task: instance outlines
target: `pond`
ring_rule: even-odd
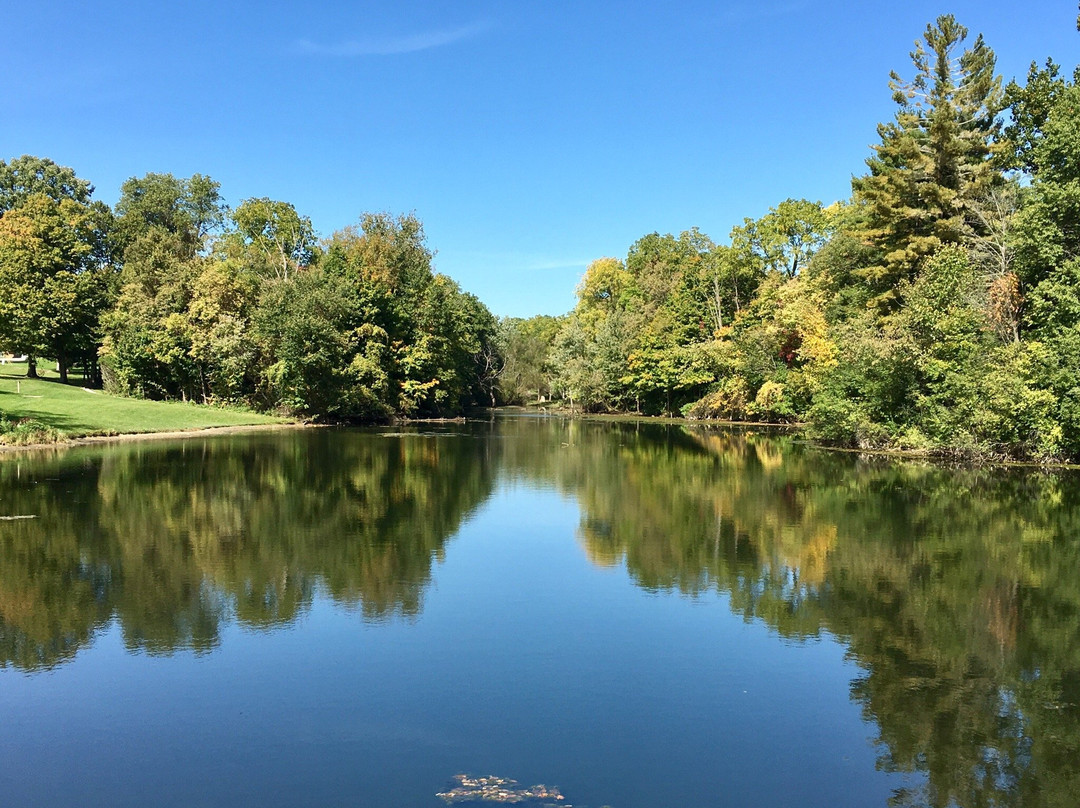
[[[411,808],[505,803],[624,808],[692,806],[1073,806],[1080,798],[1080,478],[1073,474],[994,469],[965,470],[823,452],[783,433],[648,423],[500,416],[488,421],[375,429],[286,431],[0,456],[0,804],[23,806],[381,806]]]

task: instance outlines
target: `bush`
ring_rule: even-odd
[[[745,380],[740,377],[730,377],[721,382],[719,387],[697,401],[684,407],[683,414],[686,418],[698,420],[716,419],[721,420],[741,420],[745,418],[748,410],[749,394]]]
[[[772,380],[768,380],[760,387],[753,401],[747,408],[749,414],[753,417],[769,421],[785,421],[792,420],[796,414],[782,384]]]
[[[831,390],[827,390],[818,395],[808,413],[809,421],[807,432],[811,437],[824,442],[853,448],[876,449],[887,447],[891,441],[890,431],[885,425],[875,422],[863,403]]]
[[[57,430],[39,421],[31,419],[16,419],[0,415],[0,444],[17,445],[24,445],[40,443],[54,443],[62,439],[62,434]]]

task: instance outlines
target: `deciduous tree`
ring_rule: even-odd
[[[102,209],[65,197],[58,200],[43,193],[34,193],[24,198],[19,206],[0,215],[0,344],[31,356],[49,356],[57,359],[62,381],[66,382],[68,367],[73,358],[81,359],[92,370],[95,361],[99,317],[111,301],[110,268],[98,262],[105,223],[101,217]]]

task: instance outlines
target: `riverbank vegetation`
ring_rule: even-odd
[[[676,235],[647,234],[631,245],[624,259],[602,258],[591,263],[578,288],[578,304],[567,317],[503,321],[504,393],[511,403],[555,401],[585,411],[684,415],[693,418],[805,423],[816,438],[848,446],[1049,459],[1080,458],[1080,68],[1070,76],[1052,61],[1032,66],[1025,83],[1002,84],[991,48],[948,15],[928,26],[914,52],[907,77],[894,72],[889,85],[896,103],[895,118],[882,124],[865,173],[853,179],[851,198],[829,204],[792,198],[733,228],[729,243],[720,245],[695,228]]]
[[[42,158],[25,156],[0,164],[0,348],[29,357],[28,377],[35,378],[40,357],[55,359],[62,383],[74,364],[82,368],[88,385],[131,397],[231,405],[310,417],[374,420],[390,417],[456,414],[471,403],[493,403],[496,318],[476,299],[433,270],[421,223],[412,215],[364,214],[356,225],[319,241],[309,220],[287,202],[250,198],[232,210],[223,202],[217,182],[199,174],[183,180],[164,173],[127,180],[114,210],[92,199],[93,187],[69,169]]]

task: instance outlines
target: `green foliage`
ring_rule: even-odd
[[[1080,456],[1080,259],[1073,259],[1052,271],[1032,292],[1029,299],[1028,314],[1034,336],[1033,375],[1035,381],[1050,397],[1056,411],[1054,420],[1060,427],[1063,453],[1070,457]]]
[[[1026,284],[1036,286],[1051,269],[1080,256],[1080,144],[1080,86],[1071,83],[1058,91],[1042,125],[1042,134],[1030,150],[1033,180],[1018,218],[1017,259],[1020,274]]]
[[[38,420],[30,418],[11,418],[0,413],[0,444],[19,445],[54,443],[63,437],[61,432]]]
[[[88,204],[94,189],[89,182],[78,177],[73,169],[58,165],[49,159],[25,155],[7,162],[0,160],[0,214],[19,208],[26,204],[30,196],[37,194],[45,195],[57,204],[66,199],[83,204]]]
[[[758,220],[745,219],[743,225],[732,230],[732,248],[743,260],[760,265],[764,270],[795,277],[810,261],[818,250],[827,242],[830,231],[830,219],[820,202],[788,199],[771,209],[766,216]]]
[[[352,328],[351,302],[344,284],[320,273],[302,273],[270,285],[260,303],[256,327],[260,341],[274,361],[264,370],[265,398],[288,411],[335,416],[379,416],[377,392],[354,383],[366,375],[378,382],[378,372],[372,373],[365,363],[373,356],[377,359],[377,348],[373,345],[366,352],[361,350],[358,333]],[[377,334],[370,334],[368,341],[378,344]],[[358,352],[361,358],[353,364]]]
[[[150,227],[127,245],[120,281],[120,292],[115,307],[103,317],[104,340],[102,348],[102,361],[108,389],[113,392],[156,398],[196,398],[199,387],[199,369],[191,354],[193,335],[186,315],[193,298],[195,282],[207,261],[190,253],[183,236],[159,227]]]
[[[0,346],[35,357],[45,354],[58,360],[63,380],[73,359],[83,362],[92,380],[97,378],[98,320],[113,298],[114,220],[105,205],[90,200],[94,186],[76,176],[74,171],[45,159],[26,155],[6,163],[0,160]],[[33,374],[37,365],[32,361],[28,373]]]
[[[111,267],[100,264],[103,219],[100,209],[68,197],[57,200],[45,194],[35,193],[26,197],[20,207],[9,210],[0,217],[0,344],[19,353],[58,358],[65,380],[68,363],[74,358],[82,359],[90,367],[96,357],[98,320],[111,302],[112,292]]]
[[[1021,85],[1014,80],[1006,86],[1004,99],[1009,111],[1010,120],[1003,132],[1004,147],[1002,151],[1002,162],[1005,167],[1021,169],[1029,173],[1036,171],[1035,151],[1044,134],[1044,128],[1061,94],[1069,84],[1060,74],[1060,66],[1049,59],[1041,70],[1035,62],[1031,63],[1025,83]],[[1080,74],[1080,66],[1074,73],[1074,81]]]
[[[259,287],[256,279],[232,260],[207,262],[194,280],[184,318],[189,325],[191,337],[188,355],[199,369],[202,398],[210,402],[239,404],[248,402],[248,392],[257,386],[256,369],[262,354],[251,324]]]
[[[491,403],[503,365],[497,346],[497,321],[474,296],[463,293],[454,281],[431,271],[432,254],[426,245],[422,224],[413,215],[364,214],[358,226],[344,229],[327,241],[318,269],[330,277],[340,279],[351,306],[354,327],[368,335],[379,335],[373,344],[368,336],[363,354],[368,357],[363,364],[374,372],[374,363],[378,363],[377,388],[386,390],[386,411],[418,416],[453,414],[472,404]]]
[[[591,263],[578,289],[579,302],[573,314],[563,324],[550,352],[554,393],[589,410],[633,409],[651,413],[670,413],[700,395],[712,378],[704,348],[733,305],[723,296],[729,282],[738,278],[724,272],[731,267],[713,242],[694,228],[678,236],[651,234],[639,239],[630,249],[625,263],[608,257]]]
[[[975,412],[980,404],[978,381],[987,369],[984,363],[989,345],[987,337],[988,326],[979,292],[978,277],[965,252],[957,247],[945,247],[931,258],[913,281],[902,283],[898,290],[904,304],[891,326],[912,364],[913,384],[909,393],[913,403],[912,425],[935,446],[965,449],[974,448],[977,439],[972,429]]]
[[[971,48],[958,53],[968,31],[950,15],[943,15],[928,27],[911,55],[916,72],[912,81],[904,81],[894,71],[890,84],[898,109],[894,121],[878,126],[881,143],[867,162],[871,173],[853,181],[855,199],[866,206],[864,238],[879,245],[883,260],[860,270],[881,308],[895,308],[897,283],[914,276],[922,260],[944,245],[963,243],[975,225],[967,209],[1001,179],[992,162],[997,150],[998,116],[1003,104],[1000,78],[994,74],[995,56],[979,36]]]
[[[497,322],[475,297],[463,293],[453,281],[433,273],[420,222],[415,217],[366,214],[357,227],[338,232],[318,249],[310,221],[286,203],[257,198],[245,201],[230,217],[234,227],[212,241],[225,213],[213,181],[199,175],[183,181],[164,174],[127,182],[118,210],[126,244],[119,300],[103,320],[106,338],[101,352],[109,389],[131,395],[239,404],[318,417],[379,420],[395,415],[445,415],[477,403],[493,403],[502,362],[496,342]]]
[[[252,270],[263,276],[279,279],[287,279],[298,270],[308,266],[314,261],[316,237],[309,218],[299,215],[292,204],[263,198],[245,200],[231,215],[236,229],[231,235],[231,239],[247,256],[247,262]]]
[[[123,239],[129,244],[155,227],[179,237],[185,254],[189,256],[202,249],[207,236],[225,226],[226,209],[220,195],[220,184],[203,175],[197,174],[188,179],[179,179],[170,174],[150,173],[141,178],[130,178],[121,187],[121,197],[116,206],[118,228]]]
[[[499,352],[505,364],[498,378],[498,387],[503,401],[510,404],[538,403],[551,397],[551,371],[549,360],[554,341],[560,327],[560,318],[540,315],[527,319],[504,318],[498,325]]]
[[[567,402],[572,410],[577,406],[585,410],[592,409],[603,403],[608,386],[603,375],[599,370],[595,362],[596,345],[590,338],[579,317],[573,314],[562,324],[554,340],[550,353],[550,360],[554,370],[551,386],[554,393]]]
[[[749,396],[745,380],[739,376],[730,376],[722,381],[710,392],[698,400],[682,407],[682,415],[693,420],[717,420],[734,421],[747,419],[749,411]]]

